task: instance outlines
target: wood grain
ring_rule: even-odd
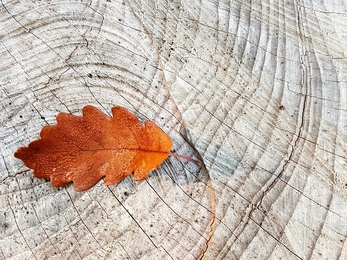
[[[0,54],[1,58],[0,91],[0,150],[0,259],[288,259],[347,259],[347,170],[346,149],[347,135],[346,32],[347,14],[345,1],[325,2],[296,1],[292,2],[196,1],[97,1],[92,2],[38,1],[30,2],[2,1],[0,7]],[[77,114],[87,104],[93,104],[106,113],[115,105],[127,107],[143,120],[148,118],[160,126],[174,141],[174,149],[179,153],[201,158],[207,167],[202,169],[176,158],[170,158],[144,182],[135,183],[129,178],[116,186],[104,187],[101,182],[93,189],[83,193],[74,192],[72,185],[57,189],[50,186],[49,182],[33,178],[32,172],[12,156],[15,150],[37,138],[42,126],[55,123],[55,115],[61,111]]]

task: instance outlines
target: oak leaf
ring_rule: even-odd
[[[155,169],[170,155],[181,157],[197,163],[191,158],[171,153],[172,141],[156,124],[148,120],[143,124],[131,113],[121,106],[112,107],[112,118],[103,113],[95,107],[88,105],[83,108],[81,117],[62,112],[57,115],[57,124],[43,127],[40,134],[41,138],[30,143],[28,147],[20,147],[13,156],[22,160],[26,166],[34,170],[34,176],[40,178],[50,178],[52,186],[59,187],[72,181],[76,191],[83,191],[89,189],[105,176],[104,185],[116,184],[132,173],[135,181],[144,180],[148,175],[148,171]]]

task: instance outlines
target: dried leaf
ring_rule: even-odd
[[[30,143],[28,147],[20,147],[13,156],[22,160],[26,166],[34,170],[34,176],[41,178],[50,178],[52,186],[59,187],[73,181],[75,190],[82,191],[89,189],[105,176],[104,185],[115,184],[134,172],[133,179],[137,181],[144,180],[148,175],[148,171],[155,169],[170,155],[181,157],[193,161],[188,157],[170,153],[172,146],[172,141],[156,124],[148,120],[143,124],[131,113],[124,108],[117,106],[112,108],[113,117],[110,117],[91,105],[83,107],[83,116],[77,116],[66,113],[59,113],[57,117],[57,125],[43,127],[40,134],[41,138]]]

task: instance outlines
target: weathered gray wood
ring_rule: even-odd
[[[69,3],[65,1],[48,3],[44,1],[26,2],[2,1],[0,8],[0,67],[1,122],[0,139],[1,158],[0,172],[0,259],[223,259],[347,259],[347,170],[346,163],[347,115],[346,2],[324,2],[296,1],[292,2],[196,1],[101,1]],[[56,113],[63,111],[79,114],[83,105],[94,104],[107,114],[113,105],[121,105],[136,113],[141,119],[150,118],[171,136],[179,153],[202,158],[207,168],[199,170],[195,165],[171,157],[143,183],[134,183],[129,177],[117,186],[104,186],[101,182],[87,192],[76,193],[71,185],[57,189],[43,180],[33,178],[32,172],[13,156],[14,150],[37,138],[42,126],[55,123]]]

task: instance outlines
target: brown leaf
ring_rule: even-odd
[[[144,180],[148,175],[148,171],[155,169],[170,155],[176,155],[169,152],[172,147],[172,141],[157,125],[148,120],[143,124],[131,113],[124,108],[117,106],[112,108],[113,117],[109,117],[93,106],[84,106],[82,117],[66,113],[59,113],[57,117],[57,125],[43,127],[40,134],[41,138],[30,143],[28,147],[20,147],[13,156],[22,160],[26,166],[34,170],[34,176],[41,178],[50,178],[52,186],[59,187],[73,181],[75,190],[82,191],[89,189],[105,176],[104,185],[115,184],[134,172],[133,179],[137,181]]]

